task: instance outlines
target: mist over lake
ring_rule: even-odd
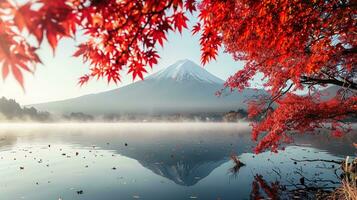
[[[331,189],[339,185],[339,177],[341,170],[337,164],[322,162],[301,162],[292,160],[306,160],[319,158],[325,160],[342,160],[347,156],[356,155],[356,149],[351,145],[341,145],[341,143],[349,144],[357,140],[357,135],[353,133],[338,139],[333,139],[324,132],[299,137],[283,151],[276,153],[267,152],[257,155],[251,153],[254,145],[250,137],[250,127],[246,123],[123,123],[113,124],[90,123],[86,124],[0,124],[0,190],[1,198],[6,200],[27,199],[47,200],[52,199],[82,199],[88,200],[101,199],[105,200],[126,199],[246,199],[259,195],[267,199],[271,194],[285,198],[310,198],[318,192],[312,188]],[[230,156],[236,154],[244,165],[237,169]]]

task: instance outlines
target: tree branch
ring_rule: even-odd
[[[303,84],[331,84],[355,90],[357,90],[357,84],[353,82],[349,81],[342,81],[335,79],[323,79],[315,78],[304,76],[303,75],[300,82]]]

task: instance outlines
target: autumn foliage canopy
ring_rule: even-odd
[[[110,82],[119,82],[124,68],[135,78],[143,79],[143,75],[148,67],[152,67],[158,63],[159,56],[156,49],[159,45],[163,46],[169,32],[180,32],[184,29],[192,29],[193,34],[200,34],[201,54],[202,65],[217,57],[219,48],[222,48],[236,60],[242,60],[246,63],[243,69],[238,71],[227,80],[225,87],[235,90],[241,90],[250,86],[250,82],[257,73],[263,74],[265,87],[270,93],[269,97],[262,96],[249,103],[250,118],[260,116],[261,120],[253,125],[253,139],[258,141],[256,152],[268,149],[276,151],[280,144],[291,140],[291,134],[297,131],[303,133],[329,125],[333,135],[338,136],[348,132],[348,128],[341,123],[343,119],[357,112],[356,80],[357,42],[357,4],[350,0],[213,0],[94,0],[29,0],[20,5],[11,0],[0,0],[0,60],[3,80],[11,72],[19,83],[23,85],[23,72],[33,72],[36,65],[42,62],[36,52],[46,37],[54,52],[61,38],[72,37],[79,32],[83,32],[87,40],[78,46],[74,56],[81,57],[91,65],[89,73],[80,78],[81,85],[93,78],[105,78]],[[327,98],[319,92],[319,88],[334,85],[340,88],[337,93]],[[191,28],[187,26],[189,13],[198,13],[199,22]],[[305,91],[309,95],[296,95],[301,90]],[[31,42],[28,35],[34,38],[36,43]]]

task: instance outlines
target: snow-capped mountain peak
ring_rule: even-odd
[[[87,95],[71,99],[34,105],[30,105],[41,111],[48,111],[52,113],[64,114],[68,114],[72,112],[81,112],[93,115],[108,115],[117,114],[121,115],[130,114],[141,116],[147,115],[168,114],[187,113],[191,114],[204,113],[221,113],[240,108],[246,108],[245,101],[250,98],[259,94],[265,94],[265,91],[257,91],[249,89],[239,92],[235,92],[222,98],[217,97],[215,93],[223,88],[224,81],[211,74],[201,67],[189,60],[182,60],[148,77],[143,81],[138,81],[132,84],[113,90],[100,93]]]
[[[224,81],[215,76],[211,74],[202,67],[201,67],[192,61],[187,59],[183,60],[181,60],[158,72],[148,77],[148,80],[165,80],[169,79],[174,80],[179,82],[183,81],[194,80],[202,82],[215,83],[222,84]]]

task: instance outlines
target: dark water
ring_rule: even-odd
[[[43,125],[0,125],[0,200],[28,199],[33,200],[102,200],[135,199],[169,200],[184,199],[250,199],[255,197],[288,199],[295,198],[303,199],[312,198],[317,188],[328,190],[339,185],[338,178],[341,172],[337,164],[325,162],[295,162],[290,159],[326,159],[342,160],[346,155],[355,156],[357,151],[351,144],[357,141],[357,134],[354,132],[340,139],[331,138],[324,133],[308,136],[300,137],[284,151],[277,154],[268,152],[257,155],[250,153],[254,144],[250,141],[249,129],[246,124],[211,124],[187,123],[183,124],[93,124],[71,125],[65,124]],[[236,154],[245,165],[239,169],[234,170],[234,164],[229,158],[232,153]]]

